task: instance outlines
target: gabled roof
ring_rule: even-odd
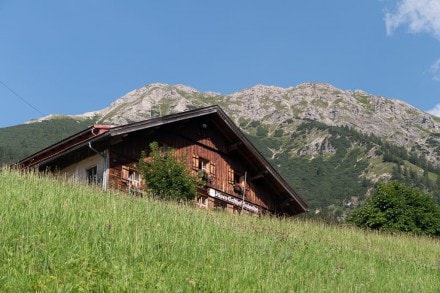
[[[108,139],[123,137],[131,133],[143,130],[152,129],[199,118],[210,118],[216,125],[218,130],[222,132],[235,146],[237,151],[253,165],[261,171],[265,178],[269,179],[278,186],[278,189],[283,191],[287,200],[285,201],[286,205],[293,206],[297,213],[308,211],[308,206],[253,145],[243,133],[218,105],[207,107],[150,119],[125,125],[113,127],[100,125],[92,126],[82,131],[19,161],[19,165],[24,168],[35,166],[40,164],[47,165],[52,161],[62,156],[84,147],[88,145],[91,149],[92,144],[104,141]]]

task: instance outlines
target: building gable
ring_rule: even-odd
[[[250,212],[265,213],[263,212],[282,213],[293,215],[307,211],[306,204],[258,151],[220,107],[212,106],[194,110],[115,127],[90,128],[20,161],[20,165],[26,168],[37,166],[41,169],[67,169],[92,155],[100,155],[105,165],[101,168],[110,187],[121,189],[129,188],[127,176],[133,176],[142,151],[148,152],[148,145],[153,141],[174,148],[181,156],[185,156],[187,165],[195,172],[204,171],[209,181],[199,193],[201,200],[209,199],[215,204],[219,204],[232,210],[245,207]]]

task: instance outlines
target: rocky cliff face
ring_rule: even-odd
[[[422,154],[430,161],[434,163],[438,162],[440,154],[440,118],[431,115],[415,108],[399,100],[392,100],[369,94],[360,90],[352,91],[345,91],[324,83],[308,83],[288,88],[259,85],[228,95],[209,92],[200,92],[187,86],[179,85],[174,86],[157,83],[145,86],[131,92],[120,98],[103,110],[85,114],[89,117],[92,113],[97,118],[98,122],[118,125],[141,120],[146,118],[178,112],[214,104],[220,105],[236,123],[244,128],[254,121],[259,121],[269,129],[269,135],[273,134],[278,128],[284,135],[291,134],[302,120],[315,120],[331,126],[348,126],[363,133],[372,134],[384,138],[390,142]]]

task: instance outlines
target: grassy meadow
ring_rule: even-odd
[[[435,239],[368,232],[349,227],[338,227],[297,219],[284,219],[231,215],[220,212],[210,212],[187,205],[142,198],[135,198],[120,194],[100,191],[95,188],[63,182],[33,174],[22,174],[4,169],[0,171],[0,292],[48,291],[153,292],[440,292],[440,241]]]

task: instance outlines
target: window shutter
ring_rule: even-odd
[[[234,184],[234,170],[232,169],[228,169],[228,183],[230,184]]]
[[[216,175],[216,167],[215,163],[210,162],[210,175],[213,177],[217,176]]]
[[[121,174],[121,178],[124,180],[128,180],[129,176],[129,168],[128,166],[124,166],[123,164]]]
[[[199,166],[199,157],[197,155],[193,155],[192,160],[192,168],[197,170]]]

